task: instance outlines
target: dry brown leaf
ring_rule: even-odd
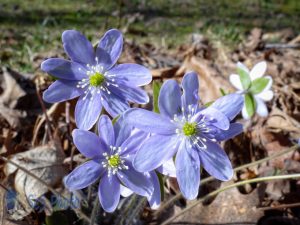
[[[1,95],[0,98],[0,102],[5,105],[11,108],[13,108],[16,104],[18,99],[26,94],[25,92],[20,86],[17,82],[7,70],[5,67],[2,67],[4,81],[1,85],[4,91]]]
[[[260,46],[262,34],[262,30],[258,28],[254,28],[254,30],[253,28],[249,37],[248,36],[248,40],[245,44],[245,47],[248,52],[251,52],[258,48],[259,44]]]
[[[214,199],[212,203],[206,206],[205,205],[199,204],[175,220],[178,224],[186,222],[198,224],[199,222],[202,224],[228,224],[233,223],[238,224],[242,224],[246,222],[255,224],[264,213],[256,208],[259,204],[259,199],[258,194],[256,190],[246,195],[240,193],[236,187],[221,193]],[[175,214],[179,210],[175,209]],[[226,185],[230,184],[227,181]],[[221,185],[224,186],[224,183]]]
[[[268,129],[274,132],[279,132],[283,131],[285,132],[294,133],[295,138],[300,136],[300,124],[299,122],[288,115],[283,111],[277,108],[276,108],[272,110],[266,124]]]
[[[199,78],[199,84],[200,86],[199,93],[201,101],[205,104],[205,103],[216,100],[217,98],[221,96],[220,88],[222,88],[226,90],[230,90],[231,88],[227,80],[220,76],[220,74],[205,60],[193,56],[191,57],[187,57],[184,62],[180,69],[177,71],[176,76],[181,75],[189,71],[194,71],[198,74]]]
[[[37,176],[42,180],[52,187],[58,184],[66,173],[63,163],[65,157],[59,145],[54,143],[44,146],[40,146],[22,153],[16,154],[9,159],[22,167],[26,169]],[[14,183],[15,188],[19,195],[19,197],[24,205],[25,208],[28,208],[28,198],[33,199],[39,198],[47,192],[48,192],[48,188],[37,180],[26,173],[9,163],[5,165],[4,170],[5,174],[8,176],[16,172]]]
[[[12,127],[15,127],[20,125],[20,120],[18,120],[26,115],[26,114],[21,112],[21,111],[14,109],[17,103],[18,99],[22,97],[26,94],[25,92],[20,86],[10,73],[9,73],[5,67],[2,67],[3,77],[3,82],[1,83],[1,87],[4,91],[3,92],[0,96],[0,113],[7,121]]]

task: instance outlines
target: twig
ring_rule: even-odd
[[[42,180],[37,176],[25,168],[10,160],[5,157],[1,156],[0,155],[0,159],[7,163],[9,163],[26,173],[28,175],[32,177],[38,181],[42,184],[44,185],[54,194],[61,197],[63,199],[67,201],[69,201],[68,199],[63,196],[53,188],[46,183],[46,182]],[[72,206],[72,203],[71,206],[73,209],[75,211],[84,219],[88,222],[90,223],[90,218],[84,214],[81,210],[76,208]]]
[[[4,189],[3,190],[7,191],[8,193],[9,191],[9,189],[1,183],[0,182],[0,187]]]
[[[297,150],[299,147],[299,145],[295,145],[285,150],[264,158],[247,164],[242,165],[238,167],[234,168],[234,172],[240,171],[240,170],[251,167],[273,159],[288,153]],[[159,210],[154,213],[154,215],[158,215],[159,214],[169,206],[169,205],[178,200],[182,197],[182,193],[178,193],[159,208]],[[206,178],[205,178],[201,181],[201,185],[205,184],[206,183],[215,179],[215,178],[211,176]]]
[[[40,90],[38,86],[38,84],[36,84],[36,90],[37,96],[43,112],[44,113],[47,126],[47,131],[49,136],[51,140],[53,140],[53,136],[51,132],[51,125],[47,114],[47,110],[42,99],[40,94]]]
[[[300,48],[300,44],[291,44],[275,43],[268,43],[270,44],[265,44],[264,48],[265,47],[267,49],[278,48],[276,49],[281,48],[285,49],[288,48]]]
[[[123,2],[124,1],[120,0],[118,2],[118,8],[119,6],[118,12],[119,10],[118,21],[118,25],[117,26],[119,30],[121,27],[122,12],[122,8]]]
[[[126,222],[125,225],[129,225],[134,224],[133,221],[137,216],[144,208],[145,204],[146,206],[147,200],[145,197],[138,196],[137,201],[138,201],[136,205],[134,206],[134,210],[130,213],[129,217]]]
[[[273,176],[261,177],[243,181],[238,182],[218,189],[197,200],[195,202],[188,206],[184,209],[167,220],[160,225],[165,225],[169,224],[175,219],[186,212],[199,204],[204,201],[222,192],[230,189],[236,187],[242,186],[246,184],[263,182],[267,181],[278,180],[291,179],[296,178],[300,178],[300,174],[291,174],[287,175],[281,175]]]
[[[262,207],[258,207],[257,209],[265,211],[268,210],[280,209],[287,208],[299,207],[300,205],[299,201],[298,203],[284,204],[283,204],[276,206]]]

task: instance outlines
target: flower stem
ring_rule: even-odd
[[[229,185],[220,188],[214,191],[195,201],[190,205],[167,220],[163,223],[160,225],[165,225],[169,224],[175,219],[186,212],[209,198],[214,196],[222,192],[230,189],[236,187],[242,186],[246,184],[263,182],[267,181],[278,180],[291,179],[296,178],[300,178],[300,174],[299,173],[297,174],[281,175],[273,176],[269,176],[256,178],[248,180],[242,181]]]
[[[99,213],[100,206],[99,203],[99,199],[100,198],[96,197],[93,209],[91,215],[90,225],[94,225],[96,220],[96,217],[100,215],[98,215]]]
[[[300,147],[297,144],[285,150],[281,151],[277,153],[264,158],[250,163],[239,166],[235,168],[234,167],[234,172],[236,172],[242,170],[246,168],[252,167],[254,166],[270,160],[278,157],[296,150]],[[174,196],[159,208],[159,210],[154,213],[154,215],[158,215],[170,205],[174,202],[178,200],[182,197],[182,194],[180,192]],[[205,184],[206,183],[215,179],[215,178],[211,176],[206,178],[205,178],[201,181],[201,185]]]

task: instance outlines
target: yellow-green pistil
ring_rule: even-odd
[[[185,136],[191,136],[196,134],[197,132],[197,123],[194,122],[190,123],[186,122],[183,126],[183,128],[182,129]]]
[[[114,168],[119,166],[121,162],[119,155],[113,155],[109,157],[108,162],[109,166]]]
[[[104,81],[105,80],[105,76],[103,74],[96,72],[96,73],[90,76],[90,85],[96,87],[100,86]]]

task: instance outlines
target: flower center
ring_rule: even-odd
[[[102,161],[102,164],[104,168],[107,168],[108,172],[108,176],[110,176],[116,174],[119,170],[123,170],[123,169],[127,170],[129,169],[127,165],[125,165],[125,161],[124,156],[122,157],[121,158],[120,154],[122,150],[121,147],[111,146],[110,147],[111,151],[111,155],[106,152],[103,153],[103,157],[104,156],[106,160]],[[125,151],[128,148],[124,148]]]
[[[197,124],[196,122],[190,123],[186,122],[183,126],[182,130],[184,135],[187,136],[191,136],[196,134],[197,132]]]
[[[90,76],[90,85],[96,87],[101,86],[101,85],[104,81],[105,80],[105,76],[102,74],[98,72],[95,72],[94,74]]]
[[[109,157],[108,162],[109,166],[114,168],[119,166],[121,163],[121,161],[119,155],[113,155]]]

